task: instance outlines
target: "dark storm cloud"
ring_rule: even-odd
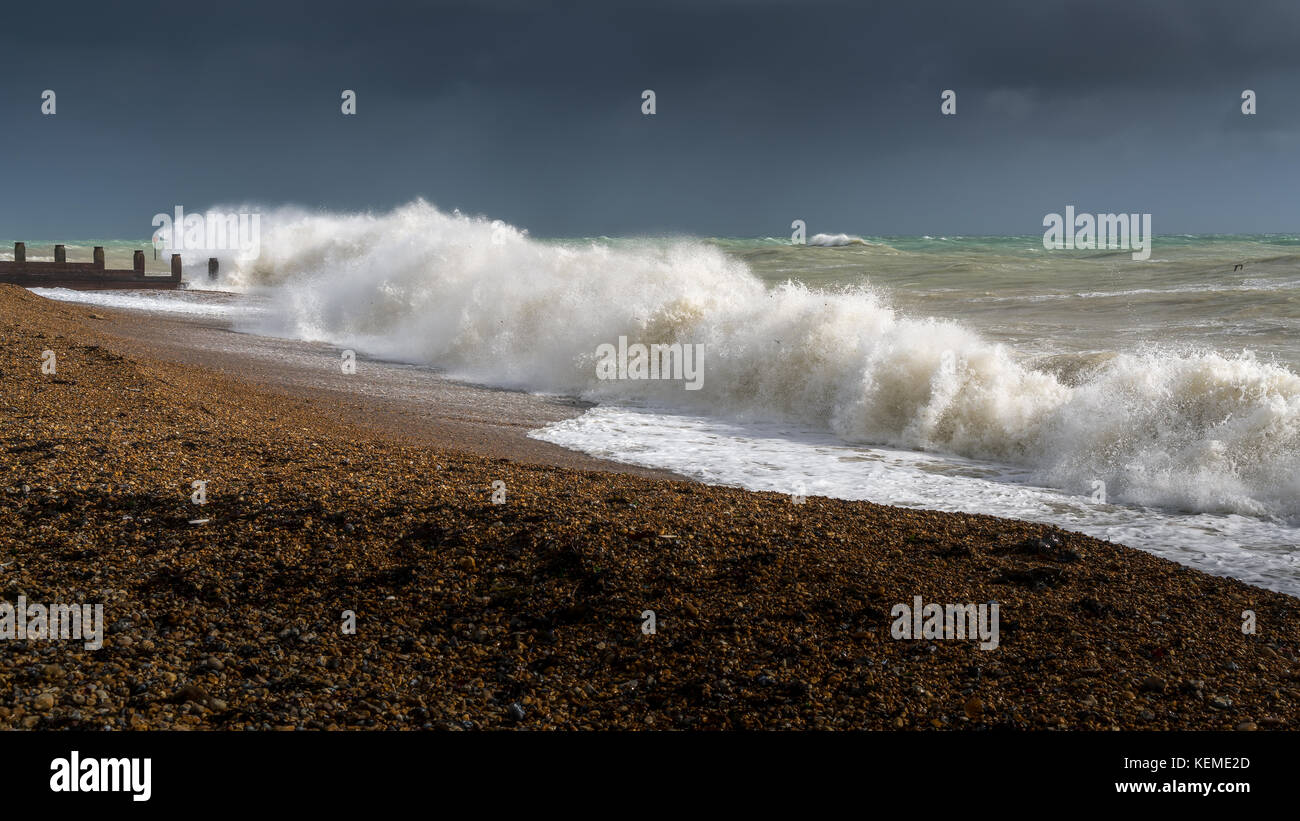
[[[868,233],[1035,233],[1044,214],[1074,203],[1082,209],[1152,211],[1157,231],[1285,231],[1297,228],[1295,138],[1300,135],[1300,6],[1266,1],[1237,7],[1216,2],[754,3],[713,1],[635,5],[494,3],[31,4],[9,12],[0,41],[0,235],[39,237],[147,234],[152,213],[244,201],[340,209],[385,208],[422,195],[439,205],[502,217],[546,236],[680,231],[699,234],[782,235],[800,217],[814,230]],[[1259,93],[1259,114],[1241,117],[1239,94],[1247,87]],[[39,94],[45,87],[58,91],[58,115],[41,117]],[[343,88],[359,92],[358,117],[338,113]],[[640,115],[640,92],[649,87],[659,95],[655,118]],[[958,91],[958,116],[939,115],[939,92]]]

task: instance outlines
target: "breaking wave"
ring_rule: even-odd
[[[1104,481],[1111,501],[1197,511],[1300,519],[1300,376],[1244,353],[1144,350],[1100,358],[1068,379],[1034,368],[1013,349],[990,342],[956,322],[903,316],[870,289],[814,290],[795,282],[767,288],[739,261],[711,245],[695,241],[572,244],[539,241],[504,223],[441,211],[420,200],[384,214],[329,214],[284,210],[265,215],[261,258],[239,263],[223,275],[224,285],[268,293],[274,326],[256,330],[356,347],[379,356],[442,367],[462,379],[606,402],[669,406],[731,419],[794,420],[830,431],[845,441],[941,452],[1025,466],[1044,484],[1083,494]],[[703,389],[689,392],[673,381],[599,381],[595,375],[596,348],[624,337],[640,343],[704,343]]]
[[[871,245],[865,239],[844,234],[817,234],[806,241],[809,246],[834,247],[854,245],[862,246]]]

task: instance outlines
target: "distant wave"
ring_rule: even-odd
[[[865,239],[844,234],[817,234],[807,240],[807,245],[825,247],[833,247],[853,245],[865,246],[870,244]]]
[[[970,302],[1040,302],[1081,299],[1125,298],[1155,295],[1178,295],[1256,292],[1293,291],[1300,287],[1300,280],[1275,280],[1249,279],[1234,285],[1199,284],[1193,285],[1173,286],[1165,288],[1138,288],[1123,290],[1000,296],[969,297]]]
[[[902,317],[868,290],[816,291],[792,281],[769,290],[739,260],[704,242],[554,244],[534,240],[509,225],[439,210],[421,200],[384,214],[339,214],[286,211],[265,214],[261,258],[226,271],[227,285],[268,290],[276,333],[329,341],[405,361],[434,364],[475,381],[612,402],[647,402],[733,418],[793,419],[833,432],[843,440],[942,452],[1027,466],[1042,483],[1084,494],[1101,480],[1114,501],[1191,510],[1294,518],[1300,516],[1300,376],[1246,354],[1146,352],[1116,354],[1069,379],[1031,368],[1016,351],[990,342],[956,322]],[[600,381],[595,378],[595,349],[621,336],[644,343],[705,343],[703,390],[685,392],[677,382]]]

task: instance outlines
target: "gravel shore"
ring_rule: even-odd
[[[0,286],[0,461],[0,600],[104,604],[103,649],[86,650],[79,641],[0,641],[0,728],[221,729],[623,729],[1112,729],[1294,729],[1300,705],[1300,601],[1095,539],[1035,524],[815,498],[797,505],[788,496],[504,458],[441,447],[351,423],[319,395],[276,392],[234,373],[153,358],[84,306],[51,302],[12,286]],[[891,609],[919,597],[937,603],[999,603],[1000,644],[982,651],[974,640],[891,638]],[[194,481],[206,481],[206,504],[193,503]],[[1255,613],[1256,633],[1242,633],[1243,611]],[[46,349],[56,354],[57,372],[41,372]],[[344,634],[345,610],[355,614],[355,633]],[[646,610],[655,612],[655,633],[644,632]]]

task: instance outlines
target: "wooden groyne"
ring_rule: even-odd
[[[178,289],[181,282],[181,254],[172,254],[170,275],[146,275],[145,270],[144,250],[135,250],[132,270],[106,269],[103,247],[94,247],[92,262],[67,262],[65,245],[54,245],[54,262],[27,262],[25,242],[15,242],[13,262],[0,261],[0,283],[14,284],[25,287],[43,287],[85,290],[116,289]]]

